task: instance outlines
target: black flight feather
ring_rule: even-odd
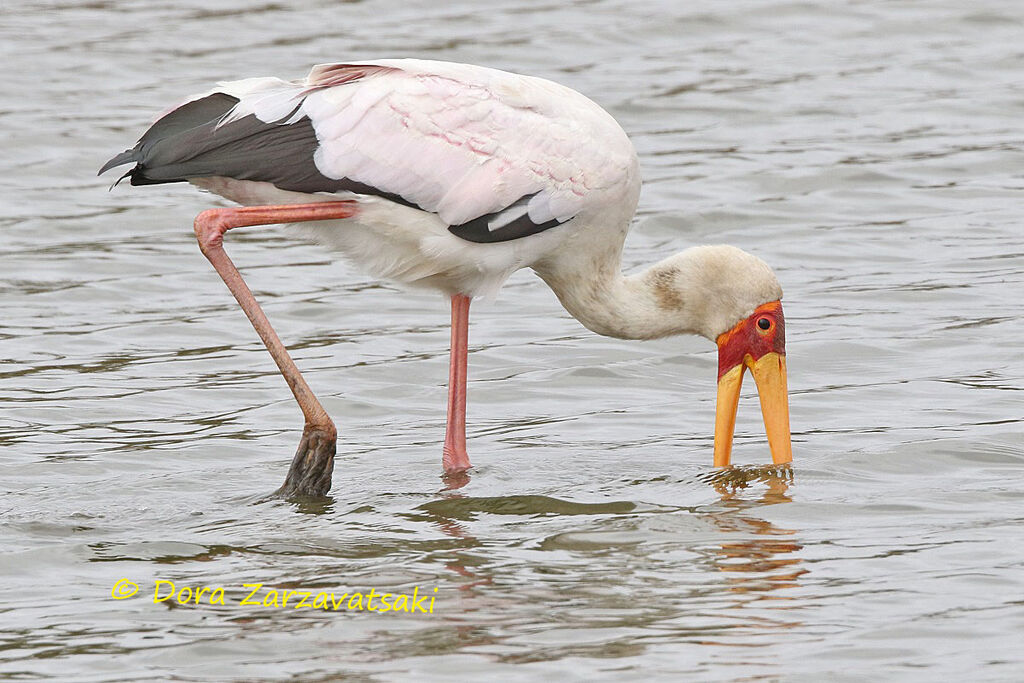
[[[116,182],[128,177],[133,186],[179,182],[194,178],[220,176],[243,180],[268,182],[283,190],[307,193],[348,191],[360,194],[375,195],[406,206],[422,208],[396,194],[345,178],[337,179],[324,176],[315,165],[314,155],[319,143],[312,123],[306,115],[290,123],[264,122],[251,114],[230,122],[218,125],[240,100],[224,93],[215,93],[180,106],[155,122],[134,147],[113,157],[99,170],[100,175],[113,167],[131,163],[136,165]],[[562,224],[557,219],[535,224],[526,213],[493,230],[489,225],[506,210],[522,205],[533,195],[527,195],[500,211],[477,217],[465,223],[448,227],[450,232],[464,240],[480,243],[503,242],[528,236]],[[295,115],[294,111],[279,121],[287,121]]]

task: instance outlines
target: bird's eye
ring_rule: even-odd
[[[757,325],[761,330],[766,331],[770,329],[771,325],[771,321],[767,318],[761,318],[758,320]]]

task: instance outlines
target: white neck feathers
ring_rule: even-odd
[[[552,289],[568,312],[593,332],[607,336],[631,339],[651,339],[677,334],[698,334],[713,340],[752,313],[758,305],[781,298],[782,290],[770,268],[761,260],[734,247],[721,245],[691,248],[654,264],[641,272],[627,276],[621,273],[620,250],[615,248],[561,255],[555,263],[534,268]]]

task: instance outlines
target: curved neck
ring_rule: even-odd
[[[598,255],[584,253],[559,259],[556,267],[535,266],[534,270],[554,292],[567,311],[589,329],[601,335],[626,339],[651,339],[682,333],[698,333],[691,319],[690,308],[673,285],[679,270],[670,263],[675,257],[656,263],[641,272],[626,276],[621,271],[621,251],[614,250]]]

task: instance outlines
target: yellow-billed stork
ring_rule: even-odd
[[[700,246],[687,249],[628,276],[621,272],[621,250],[640,195],[638,156],[624,131],[606,111],[576,91],[547,80],[472,65],[408,59],[316,65],[305,79],[254,78],[224,83],[186,101],[155,122],[134,147],[108,161],[99,172],[133,162],[126,175],[134,186],[184,181],[246,206],[203,211],[194,222],[200,247],[227,284],[279,366],[305,416],[305,430],[281,494],[325,494],[330,488],[337,428],[306,383],[223,248],[224,232],[242,226],[288,223],[342,253],[375,275],[401,283],[438,289],[451,297],[452,321],[448,416],[442,463],[448,473],[470,468],[465,439],[468,315],[471,298],[492,294],[518,269],[530,267],[550,286],[569,313],[595,333],[634,340],[695,333],[718,343],[719,363],[714,465],[729,465],[742,372],[749,367],[757,383],[768,440],[775,464],[791,461],[781,286],[769,266],[756,257],[732,246]]]

